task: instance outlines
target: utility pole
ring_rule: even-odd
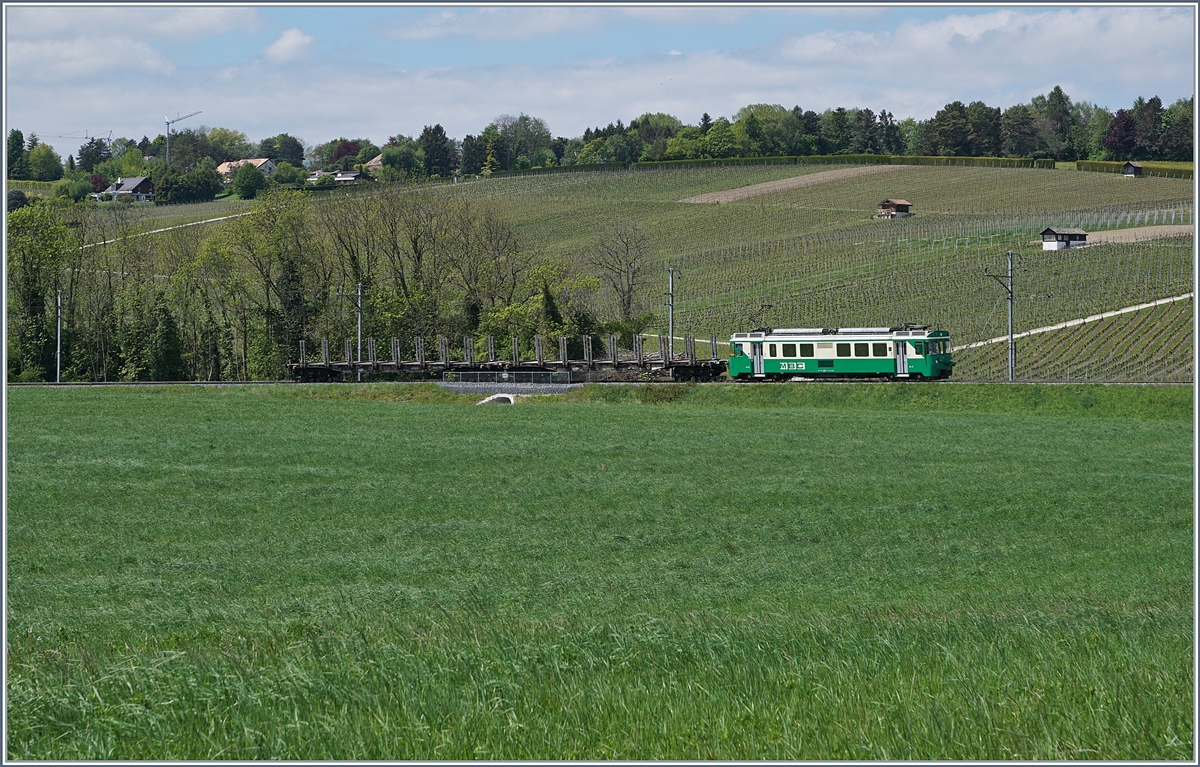
[[[1010,250],[1006,252],[1007,258],[1007,272],[1004,276],[985,273],[985,275],[994,278],[1005,288],[1008,298],[1008,345],[1007,380],[1013,383],[1015,375],[1015,343],[1013,329],[1013,314],[1015,297],[1013,287],[1013,263],[1014,253]]]
[[[668,300],[668,345],[666,361],[670,362],[673,358],[674,318],[673,320],[674,302],[673,277],[675,272],[680,271],[676,268],[668,267],[668,290],[667,294]]]
[[[61,383],[61,344],[62,296],[62,290],[58,290],[56,302],[57,316],[56,351],[56,383]]]

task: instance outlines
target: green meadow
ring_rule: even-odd
[[[1190,759],[1193,754],[1193,391],[1187,386],[878,385],[594,387],[492,408],[426,384],[187,388],[8,388],[8,745],[9,759]]]

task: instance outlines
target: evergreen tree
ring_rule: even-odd
[[[1000,128],[1001,150],[1004,155],[1011,157],[1029,157],[1036,148],[1037,135],[1034,114],[1028,106],[1020,104],[1011,107],[1003,113],[1000,122]]]
[[[991,108],[981,101],[976,101],[969,104],[966,111],[967,121],[969,153],[973,156],[994,156],[1000,153],[1001,145],[1001,112],[999,108]]]
[[[454,158],[450,150],[448,138],[440,123],[433,126],[425,126],[417,141],[424,153],[426,172],[431,176],[448,177],[452,175],[455,165]]]
[[[970,135],[967,108],[961,101],[955,101],[947,104],[937,112],[931,122],[928,140],[935,147],[937,155],[956,156],[964,156],[970,154]]]
[[[25,180],[29,178],[29,171],[26,159],[25,140],[22,131],[15,129],[10,129],[7,139],[6,157],[7,167],[7,178],[15,180]]]

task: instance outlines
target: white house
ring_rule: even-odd
[[[1057,228],[1049,227],[1042,231],[1043,250],[1055,250],[1078,246],[1086,245],[1087,233],[1081,229],[1071,228]]]

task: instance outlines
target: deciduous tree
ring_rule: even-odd
[[[593,244],[590,262],[603,283],[610,288],[614,296],[618,321],[626,322],[634,318],[639,290],[650,253],[649,237],[643,227],[636,222],[628,221],[610,225]],[[719,119],[709,131],[709,136],[718,127]]]

